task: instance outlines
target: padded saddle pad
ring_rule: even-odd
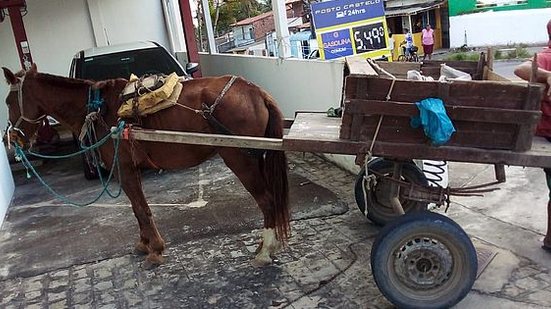
[[[145,116],[146,115],[159,110],[158,108],[154,108],[156,105],[172,97],[175,89],[177,85],[180,85],[178,95],[174,98],[174,102],[176,101],[181,91],[180,79],[176,73],[173,73],[166,77],[149,76],[143,79],[139,85],[137,80],[131,80],[124,89],[120,97],[125,101],[118,110],[119,117]],[[163,107],[166,108],[171,106],[176,103]]]

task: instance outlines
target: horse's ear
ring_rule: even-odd
[[[28,73],[32,73],[30,74],[35,75],[38,73],[36,64],[34,62],[33,64],[32,62],[31,67],[28,71]]]
[[[4,67],[2,67],[2,69],[4,73],[4,75],[8,84],[13,85],[17,83],[17,79],[15,75],[8,69]]]

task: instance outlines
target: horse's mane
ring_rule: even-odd
[[[37,73],[34,78],[39,80],[52,86],[71,87],[86,86],[90,86],[94,84],[94,82],[89,80],[71,78],[45,73]]]

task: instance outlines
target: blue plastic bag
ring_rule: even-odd
[[[437,98],[428,98],[416,103],[416,105],[420,112],[419,116],[415,116],[411,118],[410,125],[414,128],[418,128],[422,126],[427,137],[429,137],[433,145],[442,145],[449,141],[454,131],[456,131],[451,121],[446,112],[443,101]]]

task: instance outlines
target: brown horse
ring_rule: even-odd
[[[218,153],[259,205],[264,217],[264,229],[260,245],[253,263],[256,267],[272,263],[270,255],[277,251],[289,235],[287,163],[284,151],[268,151],[254,155],[237,148],[219,148],[211,146],[144,142],[122,140],[119,147],[120,185],[130,200],[140,228],[140,238],[136,246],[137,251],[147,254],[146,261],[153,264],[162,264],[165,243],[159,233],[141,187],[140,169],[147,168],[174,169],[196,166]],[[127,83],[124,79],[109,80],[95,83],[91,81],[67,78],[37,72],[34,63],[31,69],[15,74],[3,67],[5,77],[11,88],[6,101],[9,111],[9,120],[14,126],[8,135],[23,147],[29,146],[31,136],[35,135],[41,119],[47,115],[54,117],[78,136],[83,126],[87,112],[89,88],[100,89],[104,102],[100,118],[94,124],[98,137],[109,134],[110,127],[118,125],[117,111],[120,105],[119,95]],[[231,132],[239,135],[281,138],[283,133],[283,117],[272,97],[261,88],[241,78],[237,78],[215,108],[213,114],[218,121]],[[227,76],[189,80],[182,82],[183,88],[176,105],[140,119],[142,128],[192,132],[219,133],[205,118],[183,106],[198,110],[202,109],[202,103],[211,106],[231,79]],[[114,146],[107,142],[99,150],[106,167],[111,168],[114,161]]]

